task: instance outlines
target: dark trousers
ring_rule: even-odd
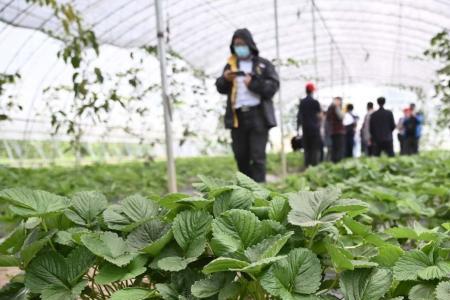
[[[361,144],[361,152],[367,156],[372,156],[373,154],[373,145],[369,145],[369,143],[365,141],[362,141]]]
[[[344,158],[345,152],[345,135],[343,134],[335,134],[331,136],[332,141],[331,150],[331,161],[335,163],[336,163],[340,161]]]
[[[400,148],[400,154],[403,155],[405,154],[405,139],[403,135],[399,133],[397,136],[399,142]]]
[[[406,137],[403,142],[404,144],[404,154],[407,155],[413,155],[418,153],[418,139],[414,137]]]
[[[346,129],[346,133],[345,137],[346,141],[345,152],[345,157],[349,158],[353,157],[353,151],[355,143],[354,137],[355,135],[355,131],[354,133],[353,129]]]
[[[389,141],[376,141],[373,146],[374,146],[374,156],[380,156],[382,152],[386,153],[389,157],[393,157],[395,156],[393,146],[393,141],[391,140]]]
[[[314,166],[318,164],[319,164],[321,157],[321,153],[322,143],[320,135],[305,135],[303,136],[304,158],[304,163],[305,167]]]
[[[245,112],[238,112],[239,127],[231,129],[232,145],[234,155],[239,171],[258,182],[265,182],[266,170],[266,146],[268,139],[268,129],[262,113],[259,109],[255,109]]]

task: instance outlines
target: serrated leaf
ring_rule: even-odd
[[[206,274],[229,271],[229,270],[234,269],[239,269],[247,267],[249,264],[248,262],[232,258],[223,257],[219,257],[209,263],[203,268],[203,272]]]
[[[335,213],[332,207],[341,208],[345,207],[341,204],[338,204],[338,199],[340,195],[340,190],[330,188],[314,192],[302,191],[295,193],[289,194],[289,204],[292,209],[288,215],[288,222],[291,224],[304,227],[312,227],[319,225],[330,223],[333,223],[345,216],[346,212],[345,209],[339,209]]]
[[[442,282],[441,282],[437,285],[435,293],[436,295],[437,300],[446,300],[450,299],[450,281],[444,281]]]
[[[231,209],[238,209],[249,210],[252,205],[254,198],[252,192],[247,189],[241,188],[235,188],[233,189],[224,191],[217,196],[214,202],[213,206],[213,210],[214,216],[218,217],[222,213]]]
[[[65,215],[73,222],[78,225],[90,227],[97,223],[97,217],[106,209],[107,205],[107,201],[106,197],[102,194],[98,192],[78,192],[73,196],[72,201],[72,207],[65,211]]]
[[[128,265],[123,267],[119,267],[115,265],[108,263],[102,266],[97,274],[94,279],[96,283],[104,285],[112,282],[129,280],[134,278],[146,272],[147,268],[145,266],[147,262],[147,258],[142,255],[135,257]]]
[[[160,269],[165,271],[176,272],[186,269],[189,263],[193,262],[197,260],[197,258],[193,257],[187,258],[176,256],[169,256],[171,257],[166,257],[158,260],[155,265],[156,268]]]
[[[239,250],[243,250],[256,243],[259,239],[259,232],[260,222],[254,214],[248,211],[234,209],[223,213],[220,217],[215,219],[212,224],[213,238],[212,243],[213,249],[216,255],[221,255],[235,252]]]
[[[192,285],[191,290],[192,295],[198,298],[207,298],[215,295],[219,293],[222,288],[229,282],[233,281],[233,277],[232,273],[231,276],[224,273],[217,273],[207,278],[203,279],[197,281]]]
[[[81,281],[74,286],[69,288],[56,285],[47,288],[42,291],[41,298],[47,300],[60,300],[64,299],[73,300],[78,300],[80,295],[86,286],[87,285],[87,281]]]
[[[436,300],[436,298],[434,293],[435,289],[435,284],[423,283],[422,284],[418,284],[411,288],[411,289],[408,295],[409,300]]]
[[[246,249],[244,253],[248,260],[253,263],[258,261],[264,259],[276,256],[286,243],[293,234],[292,231],[284,235],[278,235],[270,237],[262,241],[261,242]]]
[[[127,238],[127,242],[129,246],[137,251],[149,254],[152,256],[157,256],[163,249],[171,240],[173,236],[172,231],[170,225],[159,220],[155,219],[147,222],[143,224],[134,230],[129,234]]]
[[[13,254],[17,253],[22,246],[25,240],[26,236],[26,231],[23,223],[20,223],[10,234],[6,236],[0,245],[0,253],[5,254]]]
[[[240,186],[249,190],[253,192],[256,197],[263,199],[267,199],[270,195],[270,191],[264,188],[259,184],[249,177],[242,173],[238,172],[236,175],[237,183]]]
[[[128,232],[142,224],[158,216],[160,211],[158,203],[149,200],[139,195],[134,195],[126,198],[118,204],[109,206],[103,213],[104,220],[110,229],[119,230]]]
[[[199,257],[203,252],[206,245],[206,235],[210,230],[212,216],[208,213],[204,211],[197,211],[187,210],[189,211],[184,211],[178,214],[174,220],[172,226],[174,237],[178,244],[183,250],[186,257]]]
[[[385,267],[393,267],[398,260],[403,254],[404,252],[402,248],[401,247],[389,244],[386,243],[378,248],[379,254],[375,257],[372,259],[376,262]]]
[[[133,258],[137,256],[137,253],[131,251],[130,247],[126,243],[126,242],[115,233],[111,232],[97,232],[93,233],[86,234],[81,237],[81,241],[85,247],[87,247],[91,252],[100,257],[120,267],[125,265],[129,263]]]
[[[273,296],[283,299],[300,299],[316,292],[319,288],[321,280],[321,268],[319,260],[314,253],[307,249],[301,248],[293,250],[284,258],[274,263],[262,277],[261,282],[262,287]]]
[[[37,217],[44,216],[49,214],[62,212],[70,206],[70,200],[67,198],[43,191],[26,189],[27,188],[13,188],[0,191],[0,199],[6,200],[10,205],[10,209],[14,214],[25,217],[31,217],[35,216]]]
[[[349,270],[342,273],[340,280],[340,286],[346,300],[378,300],[382,298],[390,288],[392,281],[392,273],[387,269],[356,269],[351,271]]]
[[[269,204],[269,210],[268,214],[270,219],[277,221],[281,223],[285,221],[286,221],[290,208],[287,200],[281,197],[275,197]]]
[[[46,290],[49,295],[57,291],[66,293],[73,290],[77,291],[77,287],[80,283],[80,279],[88,270],[94,262],[94,257],[85,249],[81,247],[74,249],[65,259],[61,254],[55,252],[48,252],[39,256],[31,262],[25,275],[25,285],[34,293],[42,293]]]
[[[328,243],[325,244],[326,248],[329,255],[334,266],[339,272],[343,270],[352,270],[354,269],[354,265],[352,263],[351,259],[348,258],[344,253],[344,249],[335,246],[335,245]]]
[[[395,228],[390,228],[385,231],[388,234],[398,239],[404,238],[408,239],[412,239],[416,240],[420,237],[419,236],[414,229],[406,227],[393,227]]]
[[[419,250],[415,250],[404,253],[393,267],[395,279],[400,281],[411,280],[423,279],[425,280],[438,279],[447,277],[450,272],[450,262],[440,260],[435,262],[431,261],[428,255],[423,252]]]
[[[154,290],[147,289],[141,288],[134,287],[130,288],[125,288],[116,292],[112,294],[110,299],[113,300],[143,300],[155,298],[156,294]]]

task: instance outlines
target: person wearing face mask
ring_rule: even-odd
[[[277,72],[271,62],[259,56],[259,51],[249,30],[244,28],[236,30],[233,35],[230,47],[231,54],[222,74],[216,81],[216,86],[219,93],[227,95],[227,102],[224,120],[226,128],[231,130],[232,148],[239,171],[245,174],[258,182],[265,182],[266,172],[266,147],[269,129],[277,125],[272,98],[279,88],[279,81]]]

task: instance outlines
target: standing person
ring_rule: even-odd
[[[413,112],[412,111],[409,107],[408,109],[406,109],[405,117],[403,121],[403,126],[404,130],[403,134],[404,152],[405,155],[412,155],[417,153],[417,131],[418,121],[415,115],[411,113]]]
[[[370,156],[374,155],[373,154],[373,147],[371,143],[370,130],[370,117],[374,110],[374,107],[373,102],[368,102],[367,105],[367,112],[364,118],[361,130],[361,143],[362,151],[365,155]]]
[[[355,144],[355,136],[358,118],[353,112],[354,108],[352,104],[348,104],[346,107],[346,112],[344,117],[343,124],[345,128],[346,136],[345,157],[349,158],[353,157],[353,151]]]
[[[227,95],[227,105],[224,119],[226,128],[231,129],[232,147],[239,171],[259,182],[265,182],[266,172],[266,147],[269,129],[277,125],[272,98],[279,88],[279,80],[273,64],[269,61],[259,56],[259,51],[249,29],[237,29],[233,35],[230,47],[231,55],[222,75],[216,80],[216,86],[219,93]]]
[[[342,111],[342,97],[334,97],[332,103],[329,107],[327,111],[327,118],[326,122],[328,123],[330,136],[331,136],[331,161],[336,163],[343,159],[345,154],[345,128],[343,124],[344,114]]]
[[[391,111],[383,108],[386,102],[385,97],[381,97],[376,100],[380,108],[377,111],[373,112],[370,118],[370,133],[372,141],[374,148],[374,155],[379,157],[382,152],[384,152],[389,156],[394,157],[393,140],[392,132],[396,127],[393,115]]]
[[[414,154],[418,154],[419,153],[419,149],[420,139],[422,134],[422,130],[424,121],[424,116],[422,112],[416,112],[416,105],[413,103],[411,103],[410,106],[411,114],[415,116],[417,121],[416,138],[415,143]]]
[[[404,122],[407,117],[408,117],[409,113],[409,108],[405,108],[404,110],[403,108],[403,116],[401,117],[400,118],[396,128],[397,128],[398,134],[397,132],[397,137],[399,142],[400,148],[400,155],[404,155],[405,153],[405,135]]]
[[[314,93],[316,89],[314,83],[308,83],[305,88],[306,92],[306,97],[300,101],[297,117],[297,129],[302,128],[304,153],[304,161],[305,167],[314,166],[319,163],[321,151],[320,150],[322,144],[320,128],[321,128],[321,108],[319,102],[314,97]]]

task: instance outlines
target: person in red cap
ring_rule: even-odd
[[[313,96],[316,89],[315,85],[312,83],[307,83],[305,87],[306,93],[306,97],[300,100],[299,108],[297,116],[297,131],[302,127],[304,154],[304,163],[305,167],[314,166],[320,162],[320,156],[322,144],[321,137],[321,109],[320,104]]]

